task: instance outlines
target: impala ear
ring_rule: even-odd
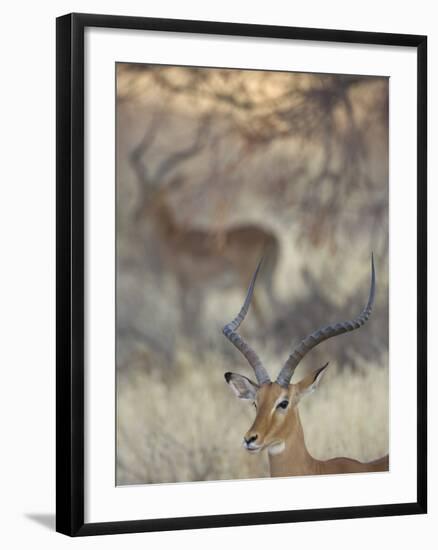
[[[317,388],[323,377],[329,364],[328,361],[324,366],[318,369],[307,376],[298,383],[298,392],[299,398],[305,395],[312,393]]]
[[[224,375],[226,381],[232,389],[236,396],[240,399],[254,400],[257,392],[259,388],[259,386],[243,375],[228,372]]]

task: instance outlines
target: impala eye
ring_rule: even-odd
[[[277,408],[286,409],[288,406],[289,402],[286,400],[284,400],[278,404],[277,407]]]
[[[253,404],[255,408],[256,410],[257,408],[257,406],[255,402],[253,402]]]

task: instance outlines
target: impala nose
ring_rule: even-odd
[[[257,433],[256,435],[250,436],[249,438],[245,437],[244,436],[244,441],[247,447],[249,447],[252,443],[256,441],[258,437]]]

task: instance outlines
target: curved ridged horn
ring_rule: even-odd
[[[233,321],[224,326],[223,333],[227,338],[245,357],[254,370],[257,380],[260,385],[270,383],[270,378],[260,359],[256,353],[243,339],[236,331],[244,319],[248,311],[251,301],[257,276],[263,260],[262,258],[259,263],[253,276],[250,283],[244,303],[240,311]]]
[[[359,328],[365,324],[371,313],[375,295],[375,277],[374,260],[372,254],[371,261],[371,282],[368,303],[360,314],[352,320],[326,326],[314,332],[304,339],[300,343],[289,357],[279,373],[276,382],[283,387],[287,387],[298,364],[310,350],[322,342],[333,337]]]

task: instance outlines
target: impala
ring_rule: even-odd
[[[207,129],[205,123],[201,123],[193,140],[169,152],[159,163],[150,152],[159,132],[151,125],[140,142],[129,154],[131,166],[137,178],[139,195],[135,217],[138,224],[144,220],[149,227],[148,237],[136,226],[135,235],[141,236],[141,251],[145,249],[145,240],[149,247],[147,257],[155,256],[162,272],[172,273],[178,286],[182,310],[192,321],[185,326],[190,331],[199,328],[195,323],[202,317],[203,295],[212,285],[212,281],[222,286],[238,286],[245,290],[255,264],[262,254],[266,258],[261,293],[253,300],[253,307],[258,319],[262,318],[262,310],[266,312],[267,306],[274,301],[272,280],[277,269],[280,242],[274,230],[262,222],[240,221],[229,222],[223,214],[224,206],[218,214],[217,219],[213,216],[205,226],[197,225],[191,217],[185,221],[178,216],[178,211],[172,204],[172,194],[178,191],[185,181],[184,169],[185,163],[202,154],[205,145]],[[135,258],[143,258],[141,254],[135,251]],[[131,244],[136,239],[132,235]]]
[[[296,368],[305,355],[313,348],[327,339],[359,328],[365,324],[371,314],[375,293],[375,273],[373,256],[371,262],[371,285],[367,304],[361,313],[352,320],[329,325],[314,332],[301,341],[285,362],[275,382],[271,382],[268,373],[257,354],[236,331],[248,312],[261,262],[259,263],[250,283],[244,303],[237,317],[223,328],[223,333],[244,356],[253,369],[257,383],[242,375],[228,372],[224,376],[238,398],[252,401],[256,408],[256,418],[244,437],[244,447],[252,454],[268,449],[270,472],[272,477],[301,475],[383,471],[388,470],[389,460],[388,455],[377,460],[364,463],[351,458],[339,457],[326,460],[318,460],[311,456],[306,447],[303,429],[300,419],[298,405],[302,397],[313,392],[321,381],[327,368],[327,363],[297,383],[289,383]]]

